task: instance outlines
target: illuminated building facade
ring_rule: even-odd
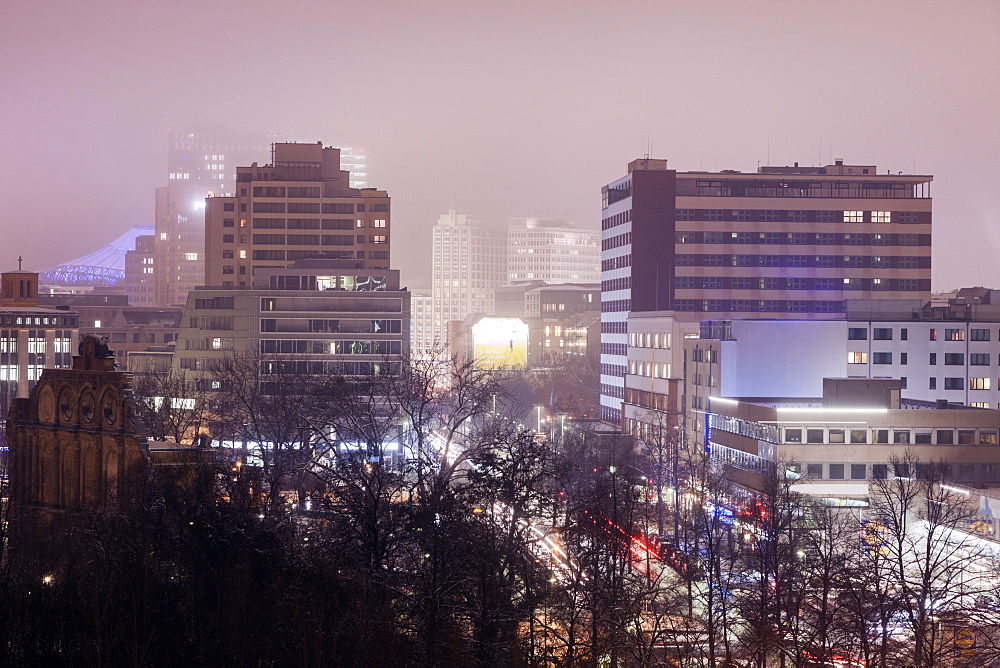
[[[275,143],[270,165],[237,167],[235,195],[208,199],[205,215],[205,284],[214,287],[246,287],[252,284],[257,270],[287,267],[298,260],[314,257],[349,261],[359,269],[385,269],[389,268],[391,231],[390,200],[387,192],[374,189],[359,190],[350,187],[348,172],[341,168],[340,150],[317,143]]]
[[[878,174],[875,166],[834,164],[822,167],[761,167],[757,173],[721,172],[678,172],[667,168],[666,160],[640,159],[629,164],[627,175],[602,188],[602,418],[620,425],[626,368],[629,313],[670,312],[680,322],[747,317],[827,319],[843,318],[845,298],[925,298],[930,292],[931,222],[930,176]]]
[[[44,368],[69,368],[78,340],[77,314],[67,309],[48,308],[38,305],[38,273],[18,270],[3,273],[0,279],[0,416],[5,414],[13,397],[26,397],[39,379]]]
[[[800,479],[792,489],[816,496],[864,505],[869,495],[869,481],[893,476],[908,477],[929,475],[921,467],[945,466],[948,482],[972,488],[1000,488],[1000,450],[997,446],[1000,432],[1000,411],[901,400],[898,380],[836,379],[826,378],[821,398],[733,398],[713,396],[700,414],[701,420],[689,421],[689,445],[706,449],[713,458],[730,466],[732,479],[752,490],[761,490],[760,482],[779,461],[786,462]],[[915,458],[918,462],[906,462],[907,457]]]

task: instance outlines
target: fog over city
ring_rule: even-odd
[[[992,0],[821,3],[817,2],[440,2],[36,2],[1,0],[0,5],[0,265],[9,270],[22,255],[27,269],[40,270],[101,247],[134,225],[153,225],[154,187],[166,185],[168,129],[207,123],[231,130],[292,135],[296,140],[366,148],[372,185],[391,194],[395,238],[392,263],[411,287],[426,286],[430,278],[430,227],[449,208],[485,215],[563,218],[592,229],[599,225],[601,185],[625,174],[626,163],[649,152],[679,170],[756,170],[759,164],[828,164],[836,158],[885,170],[934,174],[934,290],[973,285],[1000,287],[995,260],[1000,244],[1000,137],[996,127],[1000,88],[1000,4]]]

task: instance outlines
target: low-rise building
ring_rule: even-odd
[[[5,414],[11,398],[26,397],[39,379],[44,368],[69,368],[77,345],[78,333],[78,317],[76,312],[63,308],[52,308],[40,305],[38,294],[38,273],[20,270],[3,273],[0,279],[0,412],[0,417]]]
[[[786,462],[800,477],[796,487],[799,491],[849,504],[865,504],[870,480],[894,477],[928,476],[934,467],[944,466],[946,481],[971,488],[1000,488],[1000,410],[902,400],[898,380],[828,378],[823,380],[824,392],[819,399],[710,396],[698,419],[688,421],[688,448],[704,448],[715,459],[731,466],[734,480],[748,488],[760,490],[760,477],[774,470],[776,462]]]

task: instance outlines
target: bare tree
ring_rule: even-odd
[[[202,434],[207,433],[212,418],[209,399],[210,395],[202,381],[197,380],[188,372],[181,370],[171,370],[165,373],[157,373],[150,369],[139,368],[135,373],[132,383],[132,389],[135,396],[137,417],[141,420],[148,436],[153,439],[181,443],[196,443]]]
[[[962,625],[977,615],[977,600],[995,591],[994,555],[985,543],[968,532],[979,516],[968,491],[947,484],[947,464],[923,462],[909,454],[890,463],[891,474],[874,481],[869,520],[879,526],[866,528],[870,535],[882,536],[882,540],[869,540],[874,553],[870,557],[888,577],[898,597],[898,611],[894,620],[905,627],[908,637],[908,656],[899,658],[918,666],[939,666],[953,651],[947,626]],[[886,654],[887,645],[883,644],[880,665],[886,665],[890,658]]]

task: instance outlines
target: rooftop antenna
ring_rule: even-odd
[[[770,158],[770,154],[769,135],[767,138],[767,164],[769,167],[771,163]]]
[[[651,156],[651,139],[649,133],[647,133],[647,152],[646,157],[648,160]]]

